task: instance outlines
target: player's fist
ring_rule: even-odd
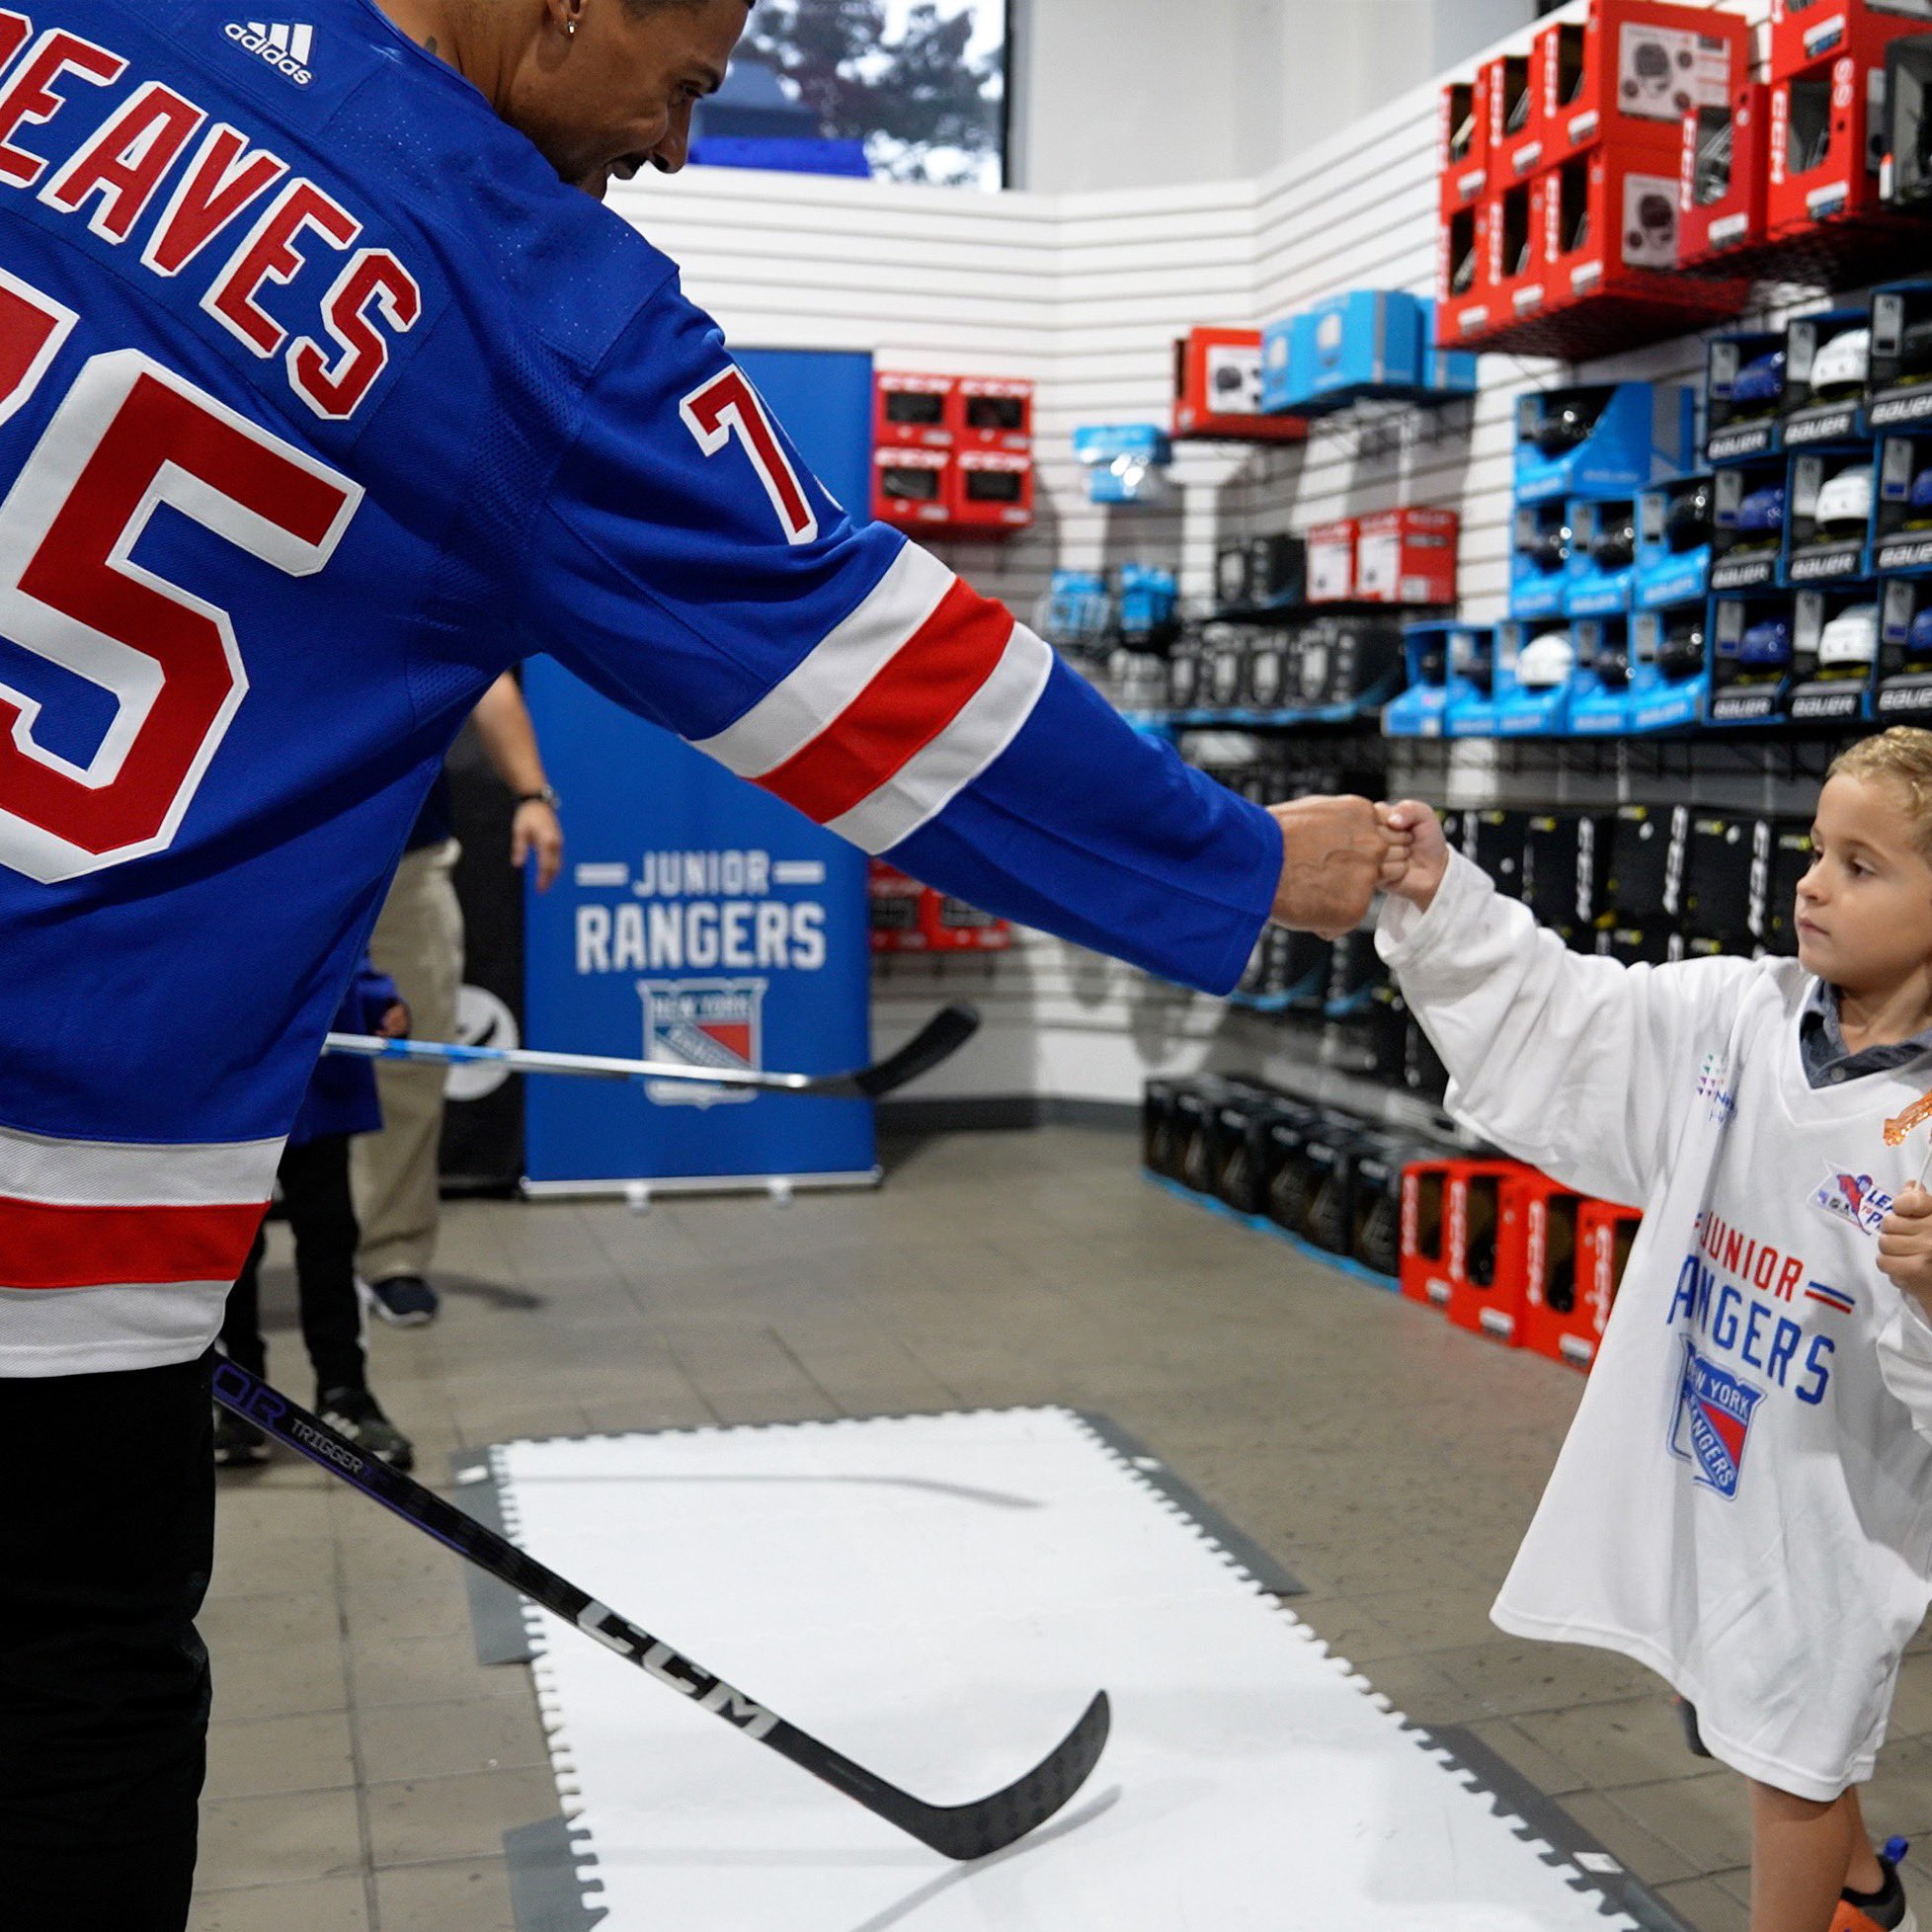
[[[1334,940],[1361,924],[1380,885],[1392,841],[1367,798],[1345,796],[1308,798],[1270,808],[1283,834],[1283,867],[1271,916],[1277,924]]]
[[[1901,1193],[1881,1226],[1878,1245],[1878,1266],[1900,1290],[1913,1296],[1932,1319],[1932,1193],[1913,1181]]]
[[[1410,800],[1377,809],[1389,843],[1390,868],[1383,878],[1384,889],[1426,912],[1448,867],[1449,845],[1437,813],[1426,804]]]

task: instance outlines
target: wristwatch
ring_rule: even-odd
[[[529,803],[543,803],[554,813],[560,814],[561,802],[559,795],[552,786],[545,784],[541,789],[519,793],[514,802],[518,807]]]

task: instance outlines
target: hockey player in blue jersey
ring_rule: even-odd
[[[506,666],[541,651],[846,838],[965,899],[1211,990],[1233,985],[1266,917],[1337,932],[1366,911],[1386,843],[1366,801],[1305,801],[1263,813],[1133,733],[1026,628],[889,529],[855,525],[806,472],[665,258],[596,201],[611,176],[683,164],[692,102],[721,79],[746,0],[304,0],[301,31],[268,34],[214,0],[42,0],[0,10],[0,1449],[10,1473],[0,1590],[0,1859],[11,1921],[178,1932],[185,1918],[206,1708],[206,1661],[193,1634],[212,1535],[204,1353],[261,1219],[284,1136],[415,812],[461,718]]]

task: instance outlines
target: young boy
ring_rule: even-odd
[[[1932,1199],[1911,1187],[1926,1143],[1888,1147],[1884,1130],[1932,1081],[1932,731],[1899,729],[1859,743],[1833,764],[1816,811],[1814,862],[1797,890],[1799,960],[1714,958],[1654,968],[1575,955],[1447,845],[1433,811],[1412,801],[1382,811],[1391,840],[1379,947],[1452,1074],[1453,1111],[1493,1142],[1580,1190],[1646,1208],[1617,1307],[1570,1433],[1491,1617],[1511,1634],[1609,1648],[1654,1668],[1692,1705],[1708,1750],[1749,1779],[1753,1824],[1751,1932],[1910,1932],[1916,1923],[1893,1866],[1872,1852],[1855,1788],[1872,1775],[1902,1654],[1932,1596]]]
[[[413,1445],[382,1411],[368,1386],[355,1272],[359,1231],[351,1194],[349,1152],[351,1136],[378,1129],[381,1119],[372,1066],[364,1060],[324,1055],[318,1063],[279,1165],[278,1178],[294,1241],[300,1324],[316,1381],[316,1411],[324,1422],[380,1460],[407,1472],[413,1465]],[[259,1275],[266,1236],[259,1232],[240,1275],[227,1299],[220,1337],[222,1352],[256,1376],[265,1376],[267,1351],[259,1320]],[[389,977],[363,964],[336,1015],[337,1030],[400,1038],[409,1031],[410,1013]],[[267,1439],[257,1427],[223,1409],[216,1409],[213,1457],[220,1468],[244,1468],[267,1461]]]

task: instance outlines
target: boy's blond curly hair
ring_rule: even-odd
[[[1855,743],[1837,756],[1827,770],[1827,778],[1841,776],[1889,783],[1907,806],[1915,825],[1917,846],[1923,855],[1932,860],[1932,730],[1898,725]]]

